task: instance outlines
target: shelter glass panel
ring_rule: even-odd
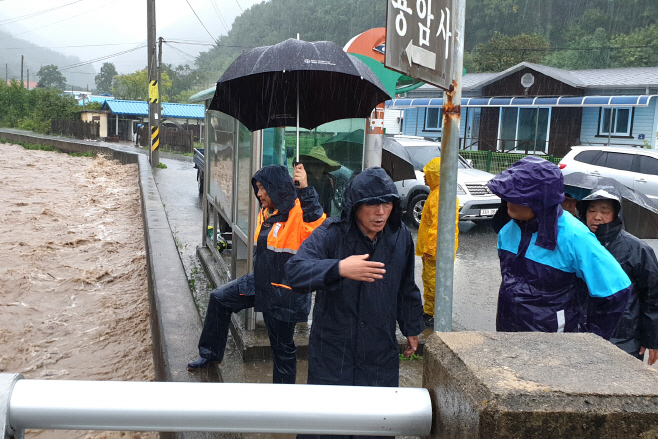
[[[262,166],[265,166],[273,164],[287,166],[286,141],[285,128],[281,127],[282,128],[268,128],[263,131],[263,137]]]
[[[518,108],[501,108],[501,117],[500,121],[499,150],[506,151],[514,149],[515,145],[518,114]]]
[[[326,123],[312,130],[300,129],[299,146],[299,157],[307,172],[309,185],[313,186],[319,194],[320,202],[327,216],[335,216],[340,214],[342,206],[342,198],[345,187],[354,175],[362,170],[365,133],[365,118],[345,119]],[[293,165],[297,152],[295,127],[287,127],[285,133],[286,163],[292,175]]]
[[[237,212],[235,224],[242,232],[248,236],[248,240],[254,238],[249,236],[249,204],[252,200],[253,190],[251,183],[252,172],[251,171],[251,133],[243,124],[238,124],[237,167],[237,183],[236,187],[237,195],[236,201]]]
[[[232,214],[231,201],[233,181],[233,164],[235,137],[235,119],[223,113],[215,111],[209,111],[209,125],[208,129],[209,141],[209,150],[205,155],[205,160],[209,161],[209,171],[210,175],[209,184],[209,195],[218,205],[217,207],[229,222],[232,221]]]

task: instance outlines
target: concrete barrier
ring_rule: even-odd
[[[423,385],[430,391],[434,416],[430,438],[463,439],[490,438],[611,438],[658,438],[658,372],[594,334],[502,333],[461,332],[457,333],[434,333],[425,347]]]

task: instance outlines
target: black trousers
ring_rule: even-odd
[[[200,357],[213,361],[221,361],[224,355],[232,313],[240,311],[254,306],[254,291],[253,272],[216,289],[211,293],[203,328],[198,346]],[[273,383],[294,384],[296,379],[296,356],[297,348],[293,339],[295,323],[285,322],[276,319],[264,312],[263,316],[268,331],[273,359]]]

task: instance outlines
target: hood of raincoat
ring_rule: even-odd
[[[440,179],[440,169],[441,159],[440,157],[436,157],[426,164],[423,169],[428,185],[432,191],[436,189],[439,185]]]
[[[259,191],[256,182],[260,182],[277,209],[280,213],[287,214],[294,206],[297,195],[296,189],[286,167],[279,165],[269,165],[262,168],[255,173],[251,180],[252,185],[256,196]]]
[[[611,200],[615,209],[615,212],[618,217],[622,217],[621,213],[622,203],[622,198],[618,189],[612,186],[600,186],[592,190],[593,191],[589,195],[581,200],[577,204],[577,208],[581,218],[585,219],[587,210],[590,202],[598,200]]]
[[[400,205],[400,198],[395,184],[382,167],[373,167],[366,169],[349,182],[344,192],[342,217],[350,225],[356,216],[356,209],[363,204],[381,204],[391,202],[393,203],[393,210],[386,223],[393,225],[397,230],[401,225],[402,212]]]
[[[538,226],[536,245],[548,250],[555,250],[557,243],[557,227],[558,219],[562,212],[561,204],[564,199],[564,189],[563,176],[557,165],[538,157],[530,156],[520,160],[490,180],[487,185],[492,192],[507,202],[531,208],[537,220]]]

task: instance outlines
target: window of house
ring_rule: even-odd
[[[427,108],[425,114],[425,131],[438,131],[442,129],[442,108]]]
[[[629,107],[617,107],[613,108],[602,108],[599,129],[600,134],[609,135],[615,135],[630,136],[631,126],[632,109]],[[610,129],[612,126],[612,132]]]
[[[545,154],[548,149],[549,131],[550,125],[551,109],[547,107],[509,107],[500,109],[498,151],[514,151]]]

